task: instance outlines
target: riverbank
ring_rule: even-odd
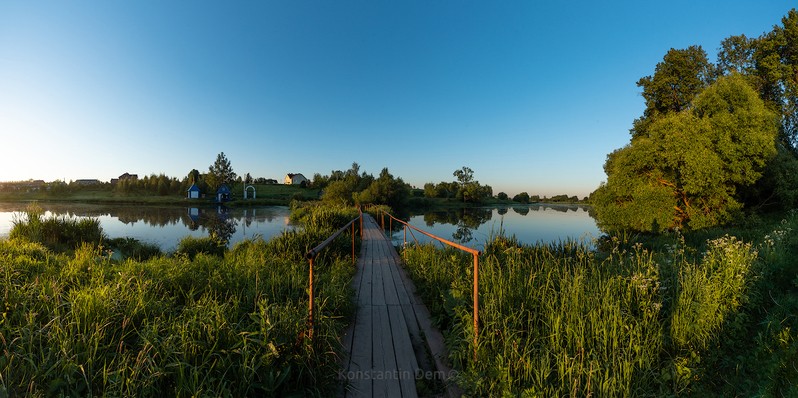
[[[471,299],[473,258],[467,254],[425,246],[409,245],[402,254],[411,276],[450,345],[450,358],[461,377],[461,386],[472,396],[532,395],[549,396],[579,395],[618,396],[794,396],[798,391],[798,331],[798,268],[794,260],[798,255],[798,213],[792,212],[748,218],[736,226],[681,233],[616,235],[602,238],[594,250],[576,242],[529,245],[508,237],[498,237],[485,248],[479,263],[480,325],[479,344],[475,350]]]
[[[155,195],[151,193],[129,193],[117,192],[110,186],[100,186],[96,187],[81,187],[80,189],[51,191],[43,190],[21,191],[8,191],[0,192],[0,202],[67,202],[97,204],[178,206],[191,207],[214,206],[219,204],[212,195],[208,195],[204,198],[196,199],[189,199],[184,195]],[[256,206],[289,205],[292,200],[314,200],[319,198],[319,190],[290,185],[269,184],[255,185],[255,199],[243,199],[243,186],[232,186],[232,200],[224,202],[225,206],[233,207],[248,206]],[[249,196],[253,195],[251,190]]]
[[[33,217],[15,230],[15,239],[0,239],[0,332],[0,396],[50,396],[54,395],[97,396],[330,396],[337,390],[341,347],[338,339],[353,315],[350,281],[353,273],[349,236],[340,236],[318,260],[315,290],[319,298],[313,340],[308,338],[307,320],[308,296],[307,247],[323,240],[339,226],[340,220],[355,217],[358,211],[349,208],[319,209],[306,209],[303,230],[288,232],[267,241],[259,239],[243,241],[229,250],[215,245],[211,238],[185,240],[176,254],[149,253],[145,258],[117,259],[108,248],[97,223]]]

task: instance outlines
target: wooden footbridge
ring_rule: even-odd
[[[453,373],[447,363],[443,339],[440,332],[431,325],[429,312],[415,291],[415,287],[401,266],[401,260],[390,241],[370,215],[364,213],[361,217],[362,240],[360,254],[356,263],[357,270],[351,285],[355,290],[357,308],[355,318],[343,337],[343,344],[346,352],[339,375],[343,383],[339,396],[352,397],[418,397],[416,382],[424,381],[429,386],[443,386],[447,391],[440,395],[459,395],[455,384],[450,379]],[[308,255],[312,265],[312,259],[317,252],[315,248]]]

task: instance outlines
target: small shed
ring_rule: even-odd
[[[197,184],[193,184],[188,188],[187,193],[187,198],[190,199],[199,199],[200,197],[200,190],[198,186],[195,185]]]
[[[231,200],[231,192],[230,188],[225,184],[222,184],[218,189],[216,194],[217,202],[225,202]]]

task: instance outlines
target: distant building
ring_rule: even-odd
[[[304,182],[306,184],[309,182],[305,176],[300,173],[295,174],[291,173],[290,173],[285,176],[284,180],[284,184],[287,185],[300,185]]]
[[[187,193],[187,198],[190,199],[199,199],[200,197],[200,191],[199,187],[195,184],[193,184],[188,188]]]
[[[231,200],[231,191],[229,187],[225,184],[222,184],[218,189],[216,195],[217,198],[217,202],[225,202]]]
[[[130,180],[135,181],[139,178],[137,174],[130,174],[126,172],[118,177],[119,178],[111,179],[111,184],[116,184],[120,181],[125,180]]]

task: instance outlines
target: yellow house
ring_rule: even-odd
[[[309,182],[305,176],[300,173],[295,174],[291,173],[289,173],[285,176],[284,180],[284,184],[287,185],[299,185],[303,184],[303,181],[306,185]]]

